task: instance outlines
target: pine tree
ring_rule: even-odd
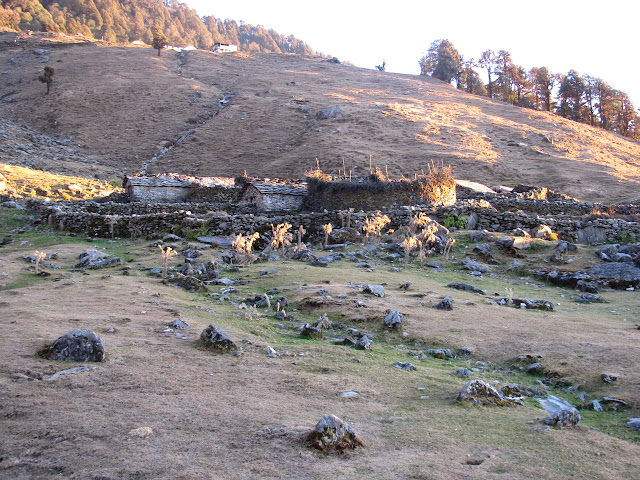
[[[556,81],[556,76],[550,73],[546,67],[534,67],[529,72],[529,78],[532,86],[533,96],[535,100],[535,104],[538,109],[546,111],[551,111],[553,107],[552,95],[552,91]]]
[[[561,102],[557,113],[566,118],[576,121],[583,121],[584,108],[583,97],[585,85],[584,79],[573,68],[562,80],[560,85],[559,94]]]
[[[160,56],[162,49],[168,45],[168,39],[166,35],[162,31],[160,28],[157,27],[153,29],[153,37],[152,44],[153,48],[158,50],[158,56]]]
[[[482,52],[480,59],[478,61],[478,66],[483,68],[487,71],[488,81],[487,88],[489,97],[493,99],[494,92],[491,74],[494,72],[496,66],[497,56],[493,50],[490,49]]]
[[[421,69],[421,75],[430,75],[448,83],[457,78],[462,69],[462,59],[460,54],[450,41],[444,39],[433,41],[427,53],[419,62]]]

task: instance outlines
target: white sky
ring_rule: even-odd
[[[465,58],[478,58],[482,51],[488,49],[509,51],[514,62],[528,69],[535,66],[546,66],[552,72],[567,73],[570,69],[606,80],[612,87],[628,93],[636,108],[640,108],[640,67],[637,62],[638,37],[637,32],[638,7],[635,0],[559,0],[552,2],[509,0],[495,0],[488,2],[477,0],[426,0],[410,1],[402,0],[379,2],[356,0],[324,0],[320,2],[269,0],[229,0],[225,3],[208,0],[182,0],[202,16],[213,15],[219,19],[231,19],[274,29],[283,35],[293,34],[315,50],[352,63],[357,66],[372,69],[386,59],[388,72],[419,74],[418,62],[434,39],[449,39]]]

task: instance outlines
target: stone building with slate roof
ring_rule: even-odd
[[[198,191],[198,196],[202,197],[202,191],[210,188],[216,195],[220,189],[234,188],[234,179],[218,177],[195,177],[173,174],[161,174],[157,175],[140,175],[124,176],[123,187],[133,202],[176,202],[193,201],[194,191]]]
[[[131,201],[136,202],[182,202],[188,199],[191,191],[191,182],[176,175],[135,175],[133,176],[125,176],[123,182],[123,186]]]
[[[308,195],[307,182],[301,181],[284,181],[276,179],[264,179],[262,180],[254,180],[246,182],[245,187],[241,196],[241,203],[245,203],[255,205],[258,211],[264,212],[283,211],[298,211],[302,209],[305,199]]]

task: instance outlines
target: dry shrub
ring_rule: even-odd
[[[412,250],[419,246],[420,242],[417,237],[413,236],[405,239],[402,243],[405,255],[404,260],[405,267],[408,264],[410,255]]]
[[[272,238],[269,246],[275,250],[281,247],[283,256],[285,254],[285,250],[287,246],[291,245],[291,241],[293,240],[293,234],[288,231],[293,226],[287,222],[282,224],[278,224],[277,226],[271,225],[272,229]]]
[[[35,265],[34,269],[36,275],[39,275],[39,265],[42,260],[46,258],[46,253],[38,251],[36,251],[34,255],[35,257]]]
[[[300,225],[297,231],[297,245],[294,250],[295,253],[298,253],[307,247],[302,243],[302,238],[306,231],[303,226],[304,225]]]
[[[313,170],[305,171],[305,176],[309,179],[314,179],[325,182],[331,182],[333,181],[333,177],[329,174],[325,174],[320,168]]]
[[[447,203],[453,193],[455,195],[456,183],[452,173],[453,169],[450,165],[445,167],[443,164],[439,166],[432,162],[428,169],[428,173],[422,176],[422,180],[419,181],[419,189],[421,198],[425,198],[428,203]]]
[[[412,218],[411,222],[409,227],[413,235],[420,228],[425,226],[432,222],[432,219],[424,213],[420,212]]]
[[[331,223],[330,223],[323,225],[322,230],[323,228],[324,236],[324,245],[325,249],[328,243],[328,238],[331,233],[333,229],[333,227]]]
[[[232,243],[232,247],[235,251],[237,255],[241,257],[239,263],[246,265],[253,263],[257,258],[252,252],[254,243],[260,236],[259,232],[254,232],[253,234],[246,237],[239,233],[236,238]]]
[[[175,250],[168,246],[164,248],[160,245],[158,245],[161,253],[162,265],[162,278],[166,280],[168,267],[168,262],[170,258],[178,254]]]
[[[381,214],[381,212],[379,211],[374,214],[371,217],[367,216],[365,220],[365,224],[362,229],[368,239],[377,239],[381,236],[381,232],[384,227],[391,222],[390,218],[386,215]]]

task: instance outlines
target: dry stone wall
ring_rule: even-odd
[[[335,229],[341,227],[347,216],[339,210],[316,212],[294,212],[282,214],[258,214],[245,207],[215,203],[144,204],[140,203],[100,203],[89,201],[50,203],[32,200],[30,206],[38,212],[42,222],[69,231],[97,237],[145,237],[173,231],[206,231],[208,235],[224,235],[249,234],[255,231],[266,233],[271,232],[271,225],[287,222],[295,228],[302,224],[310,235],[321,235],[323,225],[331,222]],[[436,208],[428,206],[410,207],[395,207],[381,210],[393,220],[389,228],[396,228],[408,224],[416,213],[422,212],[442,222],[448,217],[464,217],[473,229],[485,229],[496,232],[510,232],[517,228],[532,230],[543,224],[547,225],[563,239],[581,243],[604,243],[636,238],[640,239],[640,223],[614,218],[596,218],[585,222],[586,215],[593,209],[593,204],[571,201],[552,202],[518,198],[461,199],[453,206]],[[368,212],[361,211],[351,214],[351,226],[359,228],[364,222]]]

